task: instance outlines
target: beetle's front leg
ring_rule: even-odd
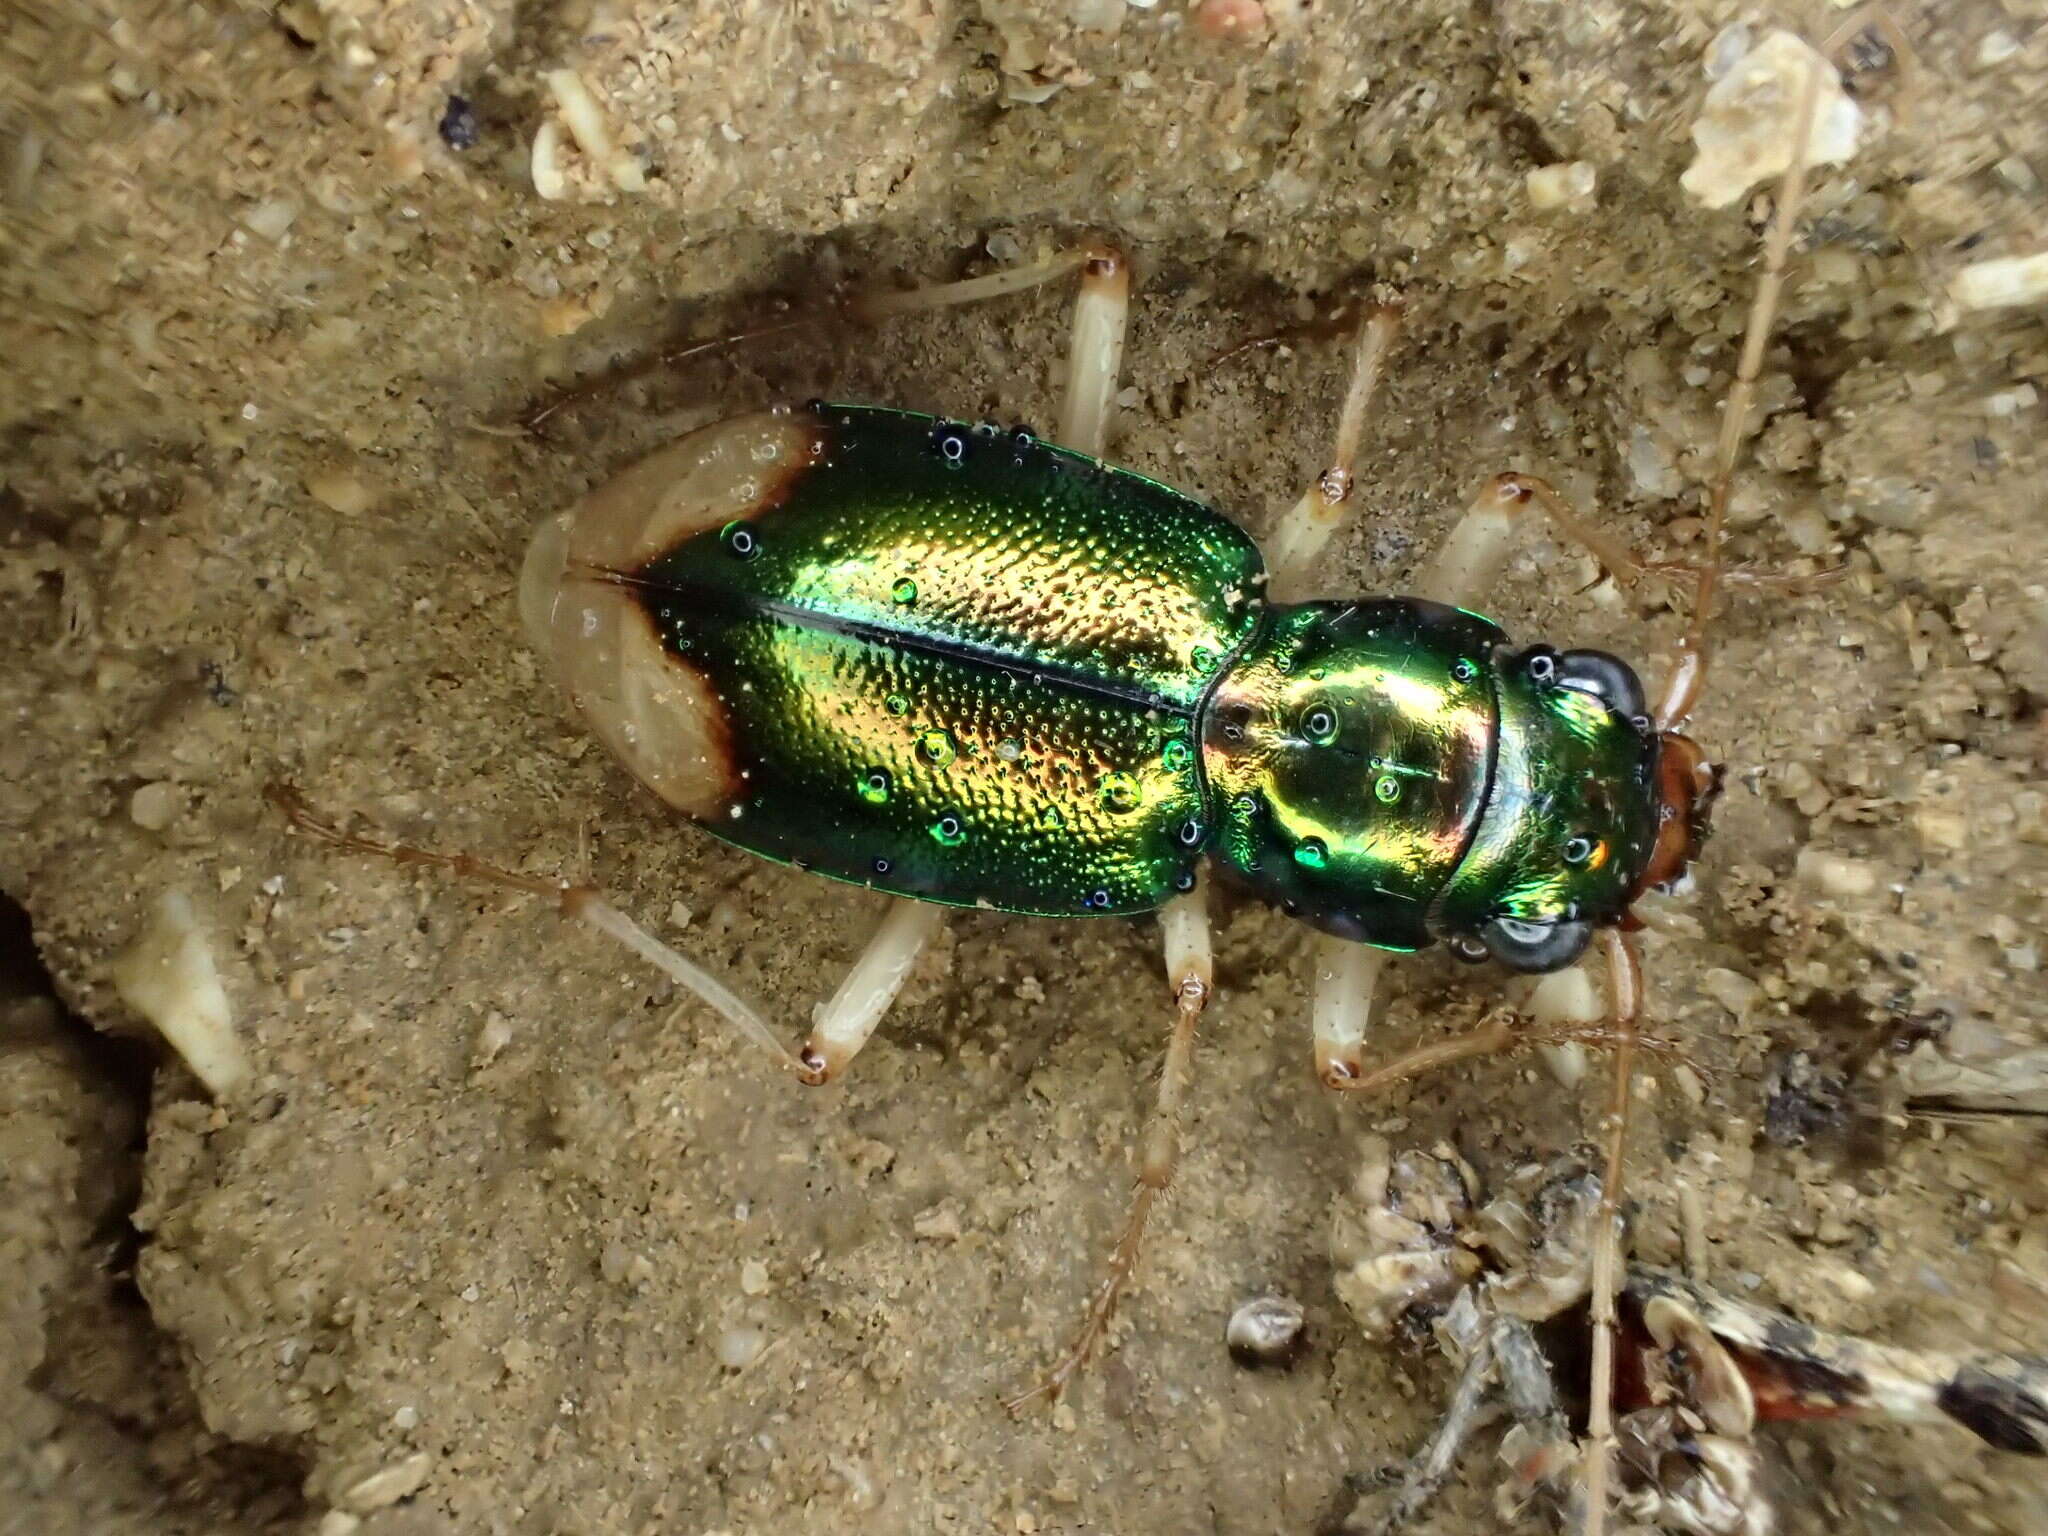
[[[1133,1197],[1124,1227],[1084,1320],[1071,1344],[1040,1382],[1008,1403],[1013,1411],[1038,1398],[1055,1399],[1073,1374],[1086,1362],[1111,1321],[1117,1301],[1136,1264],[1151,1211],[1170,1186],[1179,1154],[1179,1119],[1190,1077],[1196,1028],[1214,984],[1211,933],[1201,885],[1168,903],[1160,913],[1167,977],[1176,1009],[1154,1108],[1140,1142]]]
[[[1319,934],[1314,941],[1315,971],[1313,1022],[1315,1064],[1318,1077],[1329,1088],[1348,1088],[1364,1074],[1363,1045],[1380,974],[1389,952],[1333,935]]]

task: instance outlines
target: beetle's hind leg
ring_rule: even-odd
[[[821,1084],[838,1075],[867,1041],[925,944],[938,929],[942,909],[922,903],[897,902],[831,999],[818,1012],[813,1029],[799,1052],[790,1051],[760,1009],[714,974],[650,934],[594,886],[527,875],[466,854],[450,854],[347,831],[313,811],[294,787],[272,784],[265,795],[295,829],[344,850],[374,855],[407,865],[422,865],[552,899],[563,913],[615,939],[731,1022],[779,1068],[807,1084]]]
[[[554,416],[627,383],[672,368],[692,359],[769,338],[845,322],[860,326],[877,324],[893,316],[951,308],[1022,293],[1080,272],[1083,294],[1077,310],[1059,442],[1099,456],[1114,398],[1128,301],[1129,263],[1122,251],[1102,241],[1056,250],[1041,258],[966,279],[911,288],[860,290],[815,308],[736,331],[681,340],[567,386],[530,408],[519,421],[524,430],[538,433]]]
[[[1202,886],[1170,901],[1160,914],[1167,977],[1176,1012],[1160,1076],[1155,1104],[1140,1141],[1133,1196],[1121,1234],[1083,1322],[1066,1351],[1036,1385],[1006,1402],[1014,1412],[1037,1398],[1056,1399],[1069,1379],[1085,1364],[1113,1319],[1116,1304],[1136,1265],[1152,1210],[1169,1188],[1178,1161],[1180,1116],[1189,1084],[1197,1025],[1213,987],[1212,941]]]

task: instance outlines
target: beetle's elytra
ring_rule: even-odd
[[[1032,436],[873,407],[818,404],[719,422],[666,447],[542,529],[522,582],[527,621],[588,725],[650,790],[721,837],[756,853],[901,896],[1043,916],[1139,915],[1191,887],[1203,857],[1327,933],[1406,951],[1440,938],[1528,971],[1568,964],[1648,881],[1676,872],[1668,829],[1696,839],[1705,799],[1689,742],[1653,729],[1634,672],[1603,652],[1509,651],[1497,626],[1463,610],[1414,599],[1273,604],[1256,544],[1222,514],[1147,478]],[[1685,757],[1687,772],[1658,774],[1664,753]]]

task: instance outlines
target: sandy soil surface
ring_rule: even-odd
[[[1219,363],[1217,353],[1375,292],[1404,298],[1408,322],[1361,461],[1367,513],[1329,558],[1329,592],[1397,592],[1485,475],[1511,466],[1551,474],[1613,531],[1670,556],[1695,542],[1712,430],[1755,278],[1762,204],[1706,211],[1679,188],[1710,62],[1772,19],[1728,4],[1348,5],[897,0],[877,5],[301,0],[280,6],[16,4],[0,42],[0,422],[7,436],[0,500],[0,886],[25,912],[61,1011],[16,936],[0,1056],[0,1531],[234,1533],[1313,1532],[1345,1513],[1344,1482],[1417,1446],[1449,1387],[1440,1359],[1366,1343],[1332,1293],[1329,1247],[1368,1130],[1410,1147],[1451,1139],[1489,1176],[1590,1135],[1601,1070],[1569,1093],[1526,1055],[1452,1070],[1370,1103],[1335,1102],[1311,1080],[1306,931],[1254,905],[1218,903],[1219,981],[1187,1122],[1187,1161],[1107,1355],[1054,1413],[1002,1412],[1075,1324],[1121,1213],[1128,1155],[1168,1020],[1153,925],[960,918],[842,1088],[795,1092],[626,956],[532,902],[290,840],[259,794],[274,777],[398,835],[599,880],[685,951],[728,970],[796,1028],[877,920],[877,899],[753,862],[666,818],[569,724],[515,626],[513,579],[531,525],[677,430],[735,409],[816,393],[1049,423],[1068,296],[1047,292],[861,331],[835,326],[736,347],[607,393],[529,437],[510,425],[554,384],[680,336],[750,326],[854,284],[952,278],[1093,229],[1127,243],[1141,278],[1115,456],[1265,525],[1322,464],[1343,378],[1341,347],[1308,334]],[[1697,731],[1730,768],[1688,935],[1648,937],[1653,1023],[1692,1063],[1650,1062],[1637,1088],[1632,1167],[1640,1253],[1673,1257],[1682,1187],[1703,1203],[1716,1284],[1896,1344],[2044,1349],[2048,1308],[2040,1120],[1962,1126],[1906,1113],[1911,1072],[1958,1061],[2025,1093],[2022,1052],[2048,1047],[2041,967],[2048,550],[2042,535],[2044,308],[1963,309],[1948,288],[1966,263],[2048,248],[2048,15],[2035,0],[1890,7],[1912,56],[1860,46],[1850,73],[1873,123],[1854,162],[1820,179],[1730,530],[1738,559],[1848,575],[1825,594],[1734,603]],[[1838,1532],[2048,1530],[2043,1471],[1933,1425],[1772,1432],[1783,1529]],[[110,966],[170,890],[195,904],[253,1073],[216,1101],[115,994]],[[1575,550],[1536,539],[1492,605],[1514,634],[1617,649],[1657,674],[1683,614],[1662,590],[1619,591]],[[1375,1049],[1473,1022],[1507,982],[1430,956],[1396,966]],[[1313,1346],[1290,1374],[1247,1374],[1221,1347],[1235,1302],[1276,1287],[1306,1303]],[[1491,1455],[1474,1455],[1424,1529],[1493,1531]],[[1533,207],[1530,170],[1587,164],[1590,200]],[[609,139],[563,127],[580,80]]]

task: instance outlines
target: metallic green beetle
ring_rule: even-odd
[[[1264,561],[1248,534],[1213,509],[1138,474],[1017,432],[865,406],[816,404],[733,419],[695,432],[642,462],[544,530],[527,565],[526,619],[588,724],[647,788],[721,838],[768,858],[921,901],[1057,917],[1146,914],[1193,885],[1202,859],[1320,930],[1400,952],[1445,939],[1459,954],[1537,973],[1567,965],[1648,886],[1679,874],[1701,835],[1712,779],[1688,739],[1653,727],[1635,673],[1602,651],[1511,650],[1497,625],[1459,608],[1400,598],[1279,605],[1264,598]]]

